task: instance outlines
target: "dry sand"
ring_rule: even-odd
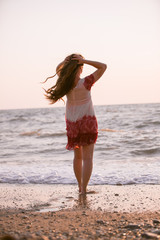
[[[89,186],[88,190],[96,192],[85,196],[79,196],[76,185],[16,185],[0,184],[0,238],[6,235],[10,235],[18,239],[23,238],[48,239],[117,239],[160,239],[160,185],[133,185],[117,186],[103,185]]]

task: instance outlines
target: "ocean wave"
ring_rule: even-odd
[[[101,147],[100,145],[96,145],[95,147],[95,151],[98,152],[99,152],[100,155],[101,153],[104,157],[104,153],[105,155],[107,151],[107,155],[109,150],[111,153],[113,151],[119,148],[117,147],[119,146],[107,147],[106,147],[101,144]]]
[[[9,119],[9,122],[18,122],[16,121],[21,122],[28,121],[28,119],[26,117],[22,116],[19,116]]]
[[[154,126],[155,124],[155,126],[160,125],[160,121],[147,121],[145,122],[140,124],[135,127],[137,128],[141,128],[148,127],[152,125]]]
[[[147,155],[160,154],[160,148],[152,148],[148,149],[138,150],[131,151],[132,154],[137,155]]]
[[[105,128],[107,129],[100,129],[97,131],[108,132],[123,132],[123,130],[121,130],[109,129]]]
[[[147,127],[147,124],[140,124],[134,127],[138,128],[142,128]]]
[[[39,137],[43,138],[54,137],[65,136],[66,134],[66,132],[60,132],[58,133],[48,133],[40,134]]]
[[[17,184],[66,184],[77,184],[76,180],[74,177],[68,176],[62,177],[57,171],[53,171],[51,175],[46,175],[44,176],[43,174],[39,175],[25,176],[26,175],[12,174],[8,175],[8,178],[6,175],[0,177],[0,183]],[[143,184],[154,185],[152,184],[160,185],[160,181],[159,176],[154,177],[150,176],[146,176],[145,179],[142,175],[137,178],[130,178],[132,179],[123,178],[115,176],[114,180],[113,177],[101,178],[98,174],[97,176],[93,174],[92,178],[90,181],[90,185],[124,185]]]
[[[35,131],[23,132],[18,135],[23,136],[37,136],[41,138],[55,137],[64,136],[66,135],[66,132],[62,132],[50,133],[43,133],[39,132],[42,130],[40,129],[39,129]]]
[[[47,154],[51,153],[55,154],[56,152],[60,152],[61,154],[62,155],[65,151],[65,149],[63,145],[62,144],[60,148],[60,146],[54,147],[54,150],[53,148],[49,148],[48,150],[48,148],[37,151],[38,154]]]
[[[151,122],[151,124],[158,125],[160,125],[160,121],[155,121]]]
[[[18,135],[22,136],[39,136],[40,134],[40,129],[39,129],[35,131],[23,132]]]

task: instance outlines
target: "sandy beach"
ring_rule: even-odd
[[[0,238],[9,235],[17,239],[27,238],[42,239],[150,239],[160,239],[160,185],[124,185],[120,186],[108,185],[103,185],[89,186],[88,189],[91,193],[84,196],[78,194],[77,187],[73,185],[30,185],[0,184]]]

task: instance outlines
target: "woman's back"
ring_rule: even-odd
[[[86,77],[87,78],[80,79],[75,88],[72,89],[66,96],[67,96],[66,115],[66,119],[70,120],[71,121],[76,121],[84,117],[85,116],[93,116],[95,115],[93,105],[92,103],[90,89],[94,82],[94,78],[92,74],[91,75]]]
[[[85,88],[84,83],[85,79],[80,79],[75,88],[72,89],[67,95],[67,100],[69,104],[74,105],[79,105],[89,102],[91,98],[90,91],[89,91]]]

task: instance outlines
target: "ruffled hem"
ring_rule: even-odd
[[[91,133],[79,134],[76,138],[72,138],[68,137],[68,144],[66,145],[66,149],[69,150],[73,150],[80,147],[80,146],[84,146],[95,143],[97,139],[98,133],[98,132],[96,133]]]
[[[74,122],[70,121],[67,118],[66,120],[66,124],[67,136],[74,139],[75,137],[75,139],[79,136],[87,134],[93,134],[97,133],[98,126],[96,117],[94,116],[83,116],[82,118]]]

